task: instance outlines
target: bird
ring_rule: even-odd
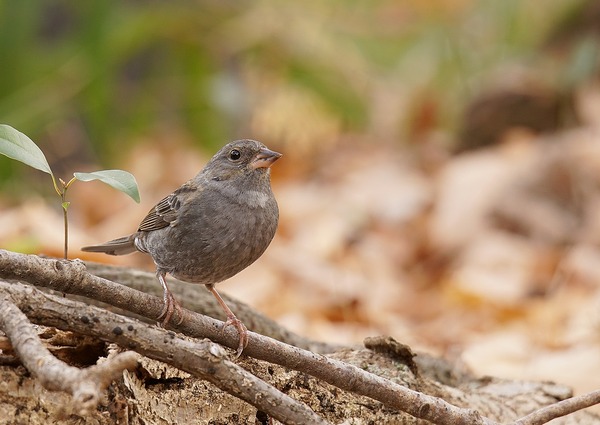
[[[150,255],[156,266],[156,276],[162,287],[164,305],[158,320],[162,319],[161,326],[166,327],[175,311],[181,308],[167,285],[166,278],[167,273],[184,282],[203,284],[213,295],[228,318],[221,331],[232,325],[238,332],[240,338],[235,358],[240,356],[248,342],[247,328],[235,315],[217,291],[215,285],[235,275],[256,261],[269,246],[276,232],[279,219],[279,209],[271,187],[270,179],[271,165],[283,155],[270,149],[256,140],[244,139],[231,142],[221,148],[198,174],[156,204],[140,223],[136,232],[101,244],[82,247],[82,251],[103,253],[111,255],[123,255],[138,251]]]

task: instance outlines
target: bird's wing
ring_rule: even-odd
[[[162,199],[157,205],[150,210],[139,226],[138,231],[154,231],[168,226],[177,219],[178,213],[184,198],[186,196],[191,192],[198,190],[197,186],[187,182],[171,194]]]

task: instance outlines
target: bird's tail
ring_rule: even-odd
[[[110,255],[123,255],[131,253],[137,251],[135,244],[136,233],[127,236],[115,239],[99,245],[88,246],[80,248],[82,251],[91,252],[97,252],[104,253]]]

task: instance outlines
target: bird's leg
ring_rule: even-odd
[[[166,273],[162,271],[157,271],[156,275],[163,288],[163,297],[164,305],[162,311],[156,320],[161,320],[160,325],[164,328],[169,322],[176,309],[180,318],[177,324],[180,324],[183,319],[180,306],[169,289],[165,279]]]
[[[238,332],[239,336],[239,343],[236,354],[236,358],[238,358],[248,343],[248,332],[246,327],[235,315],[232,311],[226,304],[222,298],[213,285],[205,285],[212,293],[227,316],[227,320],[220,331],[222,332],[229,326],[234,326]]]

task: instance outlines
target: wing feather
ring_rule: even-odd
[[[183,197],[193,191],[198,190],[197,186],[188,182],[182,186],[171,194],[159,201],[157,205],[150,210],[139,226],[138,231],[152,231],[161,229],[170,225],[177,220],[179,210],[183,201]]]

